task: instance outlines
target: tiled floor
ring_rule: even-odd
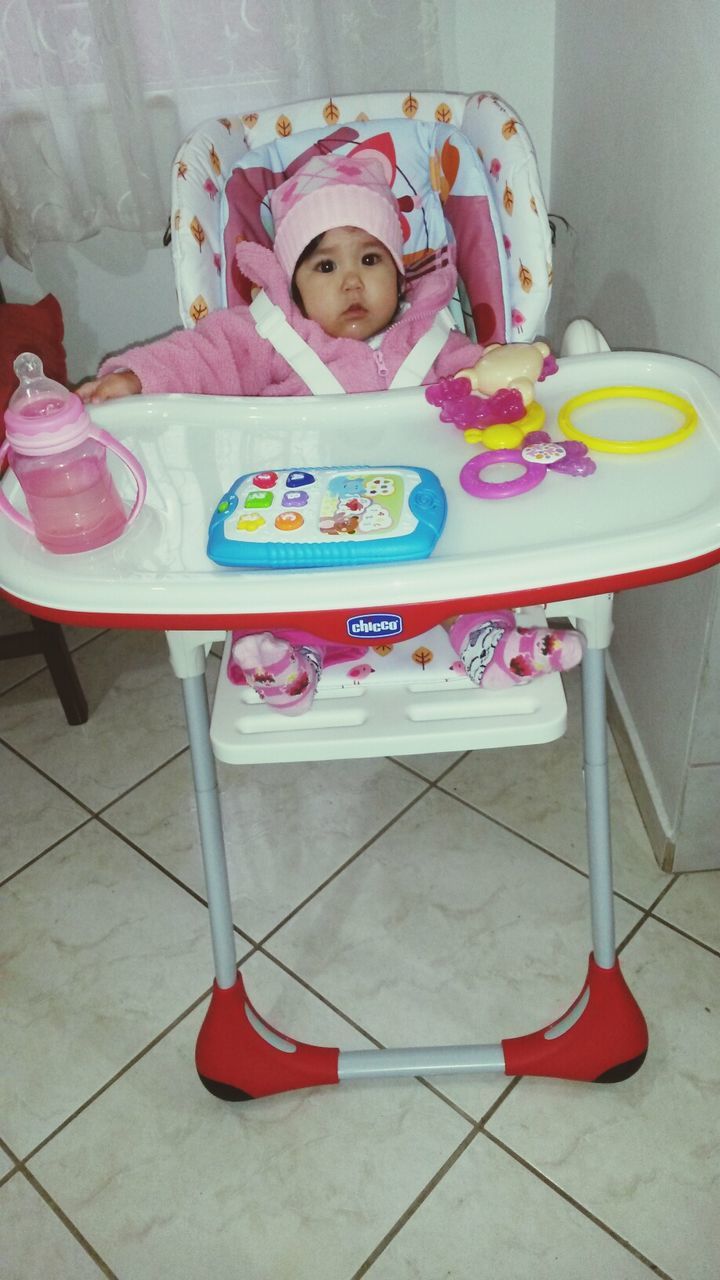
[[[70,636],[92,713],[86,726],[68,728],[40,659],[6,662],[0,669],[0,769],[4,839],[0,856],[3,1105],[0,1122],[0,1272],[5,1280],[83,1280],[102,1275],[128,1280],[352,1280],[470,1280],[500,1272],[514,1280],[716,1279],[720,1273],[718,1107],[720,1096],[720,873],[670,879],[657,870],[617,757],[613,754],[613,810],[618,924],[624,971],[650,1022],[652,1047],[643,1070],[622,1085],[596,1086],[489,1076],[347,1085],[234,1106],[206,1094],[193,1071],[193,1047],[211,979],[211,962],[179,687],[170,673],[162,635],[74,632]],[[470,755],[221,770],[239,948],[251,994],[269,1021],[301,1039],[352,1046],[494,1039],[530,1030],[562,1012],[581,987],[589,947],[576,678],[569,679],[570,734],[552,746]]]

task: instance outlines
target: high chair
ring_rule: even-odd
[[[607,594],[562,603],[589,641],[583,676],[593,952],[583,992],[563,1017],[538,1033],[500,1044],[342,1053],[299,1043],[270,1028],[249,1002],[236,968],[213,758],[238,763],[316,759],[452,750],[549,741],[565,732],[566,711],[561,679],[556,675],[498,694],[477,691],[465,678],[461,688],[419,680],[409,652],[390,683],[358,689],[332,669],[324,673],[315,706],[306,716],[289,722],[228,683],[228,640],[208,738],[202,678],[192,687],[186,673],[197,639],[169,632],[173,668],[183,679],[210,896],[216,954],[216,988],[198,1041],[197,1068],[206,1086],[221,1097],[234,1099],[359,1076],[489,1070],[570,1076],[583,1079],[622,1079],[640,1067],[648,1043],[644,1019],[623,981],[615,955],[607,789],[603,652],[610,638],[611,596]],[[232,266],[235,241],[250,236],[271,243],[257,191],[272,189],[275,172],[286,173],[313,145],[345,151],[389,132],[398,152],[395,192],[408,214],[415,213],[432,184],[442,195],[446,220],[453,229],[461,284],[455,312],[478,342],[531,340],[540,329],[551,291],[551,236],[532,145],[518,116],[495,95],[375,94],[305,103],[202,125],[180,149],[174,165],[172,242],[180,313],[187,327],[218,306],[251,298],[247,285]],[[455,604],[405,604],[404,650],[416,650],[418,632],[455,610]],[[329,638],[347,639],[343,610],[305,611],[300,624]],[[407,258],[412,268],[428,249],[440,250],[447,234],[440,240],[411,238]],[[482,602],[485,591],[469,585],[463,609]],[[441,631],[429,636],[433,651],[443,642]],[[374,596],[373,605],[391,606],[395,600]],[[537,609],[520,621],[543,621]],[[250,625],[273,625],[254,616]]]
[[[615,942],[608,788],[604,657],[611,638],[613,592],[695,572],[720,560],[720,378],[689,361],[647,352],[569,355],[537,392],[550,428],[567,401],[592,388],[605,398],[614,385],[671,388],[698,408],[700,426],[681,446],[632,460],[605,453],[595,475],[581,480],[553,476],[522,498],[484,504],[463,491],[457,478],[470,453],[461,433],[441,422],[420,388],[339,397],[251,398],[172,396],[133,398],[93,408],[93,417],[140,455],[149,482],[146,507],[122,539],[87,556],[51,557],[13,526],[0,527],[0,583],[6,596],[31,612],[60,621],[166,630],[174,672],[182,680],[211,925],[216,984],[197,1043],[196,1066],[206,1088],[223,1099],[248,1099],[296,1088],[376,1076],[493,1072],[595,1081],[621,1081],[641,1066],[648,1044],[646,1022],[620,971]],[[300,1042],[269,1026],[251,1003],[239,977],[215,761],[243,764],[477,749],[553,741],[565,731],[566,705],[559,675],[506,690],[481,690],[462,677],[412,662],[416,648],[439,649],[444,618],[464,610],[511,607],[533,624],[547,615],[568,617],[588,642],[582,666],[584,760],[592,949],[586,979],[564,1014],[534,1032],[489,1043],[344,1052]],[[188,327],[212,309],[249,297],[250,284],[233,271],[233,248],[239,235],[270,240],[261,198],[280,173],[317,140],[348,147],[389,131],[397,149],[398,195],[411,229],[409,269],[426,269],[431,252],[444,252],[422,198],[440,189],[464,278],[455,309],[482,342],[532,339],[541,329],[550,291],[550,233],[532,148],[519,118],[495,96],[426,93],[352,97],[318,101],[205,124],[182,146],[173,169],[173,251],[181,316]],[[394,463],[436,471],[449,499],[448,523],[428,560],[348,568],[235,571],[212,565],[205,552],[212,507],[235,477],[271,468]],[[341,668],[325,671],[312,710],[295,720],[280,716],[227,679],[228,633],[234,628],[271,630],[292,624],[339,642],[348,641],[348,620],[359,617],[370,631],[392,617],[393,677],[361,680]],[[211,720],[205,681],[206,656],[212,644],[225,638],[225,650]],[[573,328],[575,352],[601,350],[600,339]]]

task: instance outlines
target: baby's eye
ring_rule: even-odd
[[[362,259],[363,265],[371,266],[377,264],[382,261],[382,257],[380,253],[375,251],[369,251],[363,255]]]
[[[316,265],[315,269],[322,273],[331,273],[335,268],[335,264],[333,260],[329,259],[320,259]]]

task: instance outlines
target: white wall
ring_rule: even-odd
[[[720,8],[715,0],[606,0],[601,6],[557,0],[552,205],[574,226],[576,255],[574,286],[566,300],[567,315],[586,314],[602,329],[611,347],[647,348],[678,353],[720,370],[720,323],[717,294],[720,277],[720,237],[717,232],[720,174],[714,136],[720,116]],[[663,800],[671,830],[679,823],[700,673],[704,660],[708,611],[713,606],[714,573],[619,596],[611,663],[651,773],[649,781]]]
[[[143,243],[141,236],[108,231],[77,245],[46,244],[35,250],[32,273],[5,258],[0,264],[0,278],[9,301],[34,301],[48,292],[54,292],[63,306],[70,377],[76,381],[93,373],[103,355],[167,331],[178,324],[169,248]],[[418,87],[440,87],[455,91],[491,89],[509,101],[526,123],[534,139],[545,184],[549,183],[552,133],[553,31],[554,0],[510,0],[500,7],[495,0],[438,0],[443,45],[437,52],[437,84]],[[204,92],[194,114],[192,97],[185,95],[177,118],[176,143],[195,124],[210,114],[253,109],[255,102],[212,102]],[[320,96],[328,87],[318,83],[313,91]],[[172,153],[165,155],[168,175]]]

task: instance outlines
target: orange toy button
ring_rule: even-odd
[[[295,511],[287,511],[277,516],[275,520],[275,527],[281,532],[298,530],[304,523],[304,517]]]

